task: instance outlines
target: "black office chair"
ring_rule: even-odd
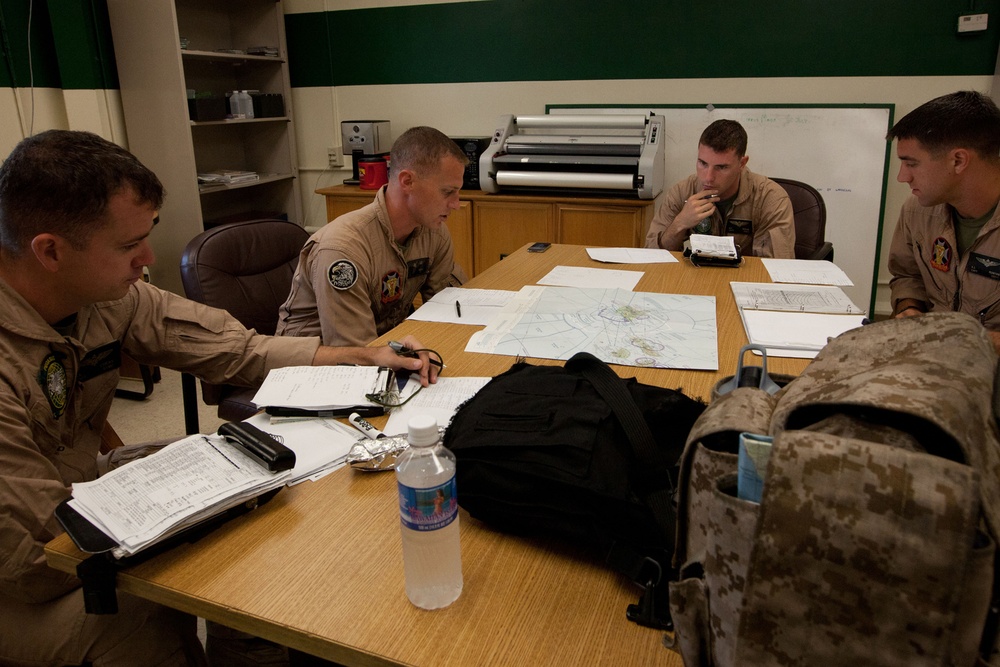
[[[771,177],[771,179],[785,189],[792,203],[796,236],[795,251],[795,259],[833,260],[834,251],[832,243],[825,240],[826,206],[820,193],[810,185],[795,180]]]
[[[279,308],[287,298],[300,252],[310,233],[296,223],[278,219],[259,219],[230,223],[209,229],[193,238],[185,247],[180,264],[182,282],[187,298],[212,306],[225,309],[245,326],[262,334],[273,335],[276,329]],[[251,400],[257,389],[202,383],[202,395],[206,405],[218,405],[218,416],[228,421],[244,420],[259,410]],[[183,385],[187,429],[189,433],[198,431],[193,379],[189,375]],[[192,424],[191,407],[194,411]]]

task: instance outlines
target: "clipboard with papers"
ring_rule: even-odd
[[[734,237],[728,236],[720,236],[697,234],[691,234],[688,239],[683,242],[683,255],[689,258],[692,264],[696,266],[710,266],[737,267],[742,264],[743,258],[739,247],[735,243]]]
[[[108,553],[117,560],[133,556],[155,545],[171,546],[177,541],[170,538],[189,539],[188,531],[196,528],[209,529],[268,500],[284,486],[295,463],[295,454],[272,436],[246,423],[225,423],[217,435],[193,435],[168,445],[148,456],[135,460],[92,481],[73,484],[72,496],[56,508],[55,516],[79,549],[89,553]]]
[[[295,366],[271,370],[253,399],[255,404],[264,408],[269,415],[287,417],[345,417],[355,412],[364,417],[384,415],[386,410],[382,405],[371,400],[368,396],[389,396],[396,390],[395,372],[387,368],[370,366]]]

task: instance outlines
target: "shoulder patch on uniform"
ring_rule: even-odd
[[[346,290],[351,288],[356,282],[358,278],[358,272],[354,263],[348,260],[338,260],[330,265],[327,272],[329,281],[332,287],[339,290]]]

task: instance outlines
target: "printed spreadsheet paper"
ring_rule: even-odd
[[[131,462],[92,481],[73,484],[71,507],[120,544],[113,554],[119,557],[136,553],[145,547],[200,521],[285,484],[290,472],[272,473],[220,436],[193,435],[169,445],[149,456]]]
[[[852,302],[839,286],[766,283],[730,282],[730,284],[738,307],[742,309],[841,314],[863,314],[862,310]]]

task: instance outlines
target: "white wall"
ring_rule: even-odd
[[[339,122],[353,118],[382,118],[390,120],[394,138],[413,125],[431,125],[450,135],[473,136],[492,134],[496,117],[502,114],[544,114],[545,104],[797,104],[849,104],[874,103],[895,105],[894,121],[931,98],[965,88],[989,93],[993,76],[967,76],[963,77],[894,77],[699,79],[530,82],[365,86],[293,89],[306,226],[318,226],[325,222],[325,203],[313,190],[341,182],[350,171],[325,171],[327,147],[340,145]],[[889,313],[886,256],[900,206],[910,191],[895,180],[899,165],[893,152],[889,170],[876,305],[876,313]],[[837,255],[850,252],[850,248],[836,248]],[[748,149],[752,165],[753,147]]]
[[[0,125],[0,156],[5,157],[24,138],[48,129],[68,129],[92,132],[126,147],[127,142],[119,90],[64,90],[48,88],[0,88],[0,117],[3,121]]]

